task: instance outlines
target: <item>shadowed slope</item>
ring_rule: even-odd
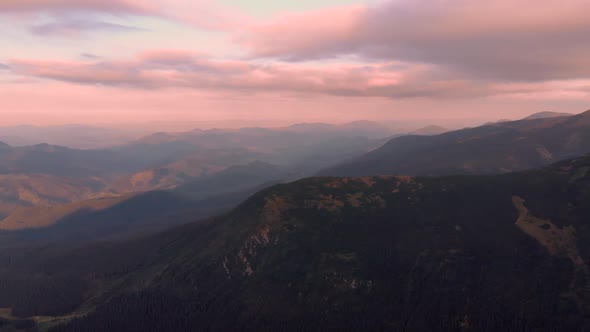
[[[575,116],[507,122],[451,132],[435,136],[405,136],[393,139],[380,148],[350,162],[320,171],[321,175],[347,176],[382,175],[430,175],[503,173],[539,167],[561,160],[584,155],[590,152],[590,111]]]
[[[590,216],[590,158],[581,158],[538,170],[504,175],[431,178],[398,177],[312,178],[266,189],[253,196],[230,213],[206,222],[191,224],[139,241],[107,246],[89,247],[75,252],[29,253],[7,253],[2,257],[4,277],[18,289],[18,276],[37,275],[38,280],[68,278],[82,283],[85,296],[79,314],[97,306],[93,313],[57,327],[53,331],[74,331],[267,330],[375,330],[416,331],[451,330],[497,331],[572,330],[590,326],[586,318],[590,312],[587,262],[590,255],[590,229],[586,224]],[[33,305],[12,299],[0,290],[0,305],[11,306],[23,316],[53,311],[60,306],[47,300]],[[42,288],[44,293],[59,292],[60,286]]]

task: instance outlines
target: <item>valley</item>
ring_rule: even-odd
[[[344,160],[378,146],[380,140],[356,135],[366,134],[375,128],[369,123],[359,129],[355,124],[343,128],[328,125],[308,128],[256,129],[193,131],[175,134],[154,134],[124,145],[98,150],[81,150],[45,144],[21,147],[4,146],[0,155],[0,236],[13,237],[15,232],[54,226],[72,219],[82,220],[84,216],[132,200],[141,201],[144,192],[160,191],[174,202],[167,211],[182,213],[175,208],[191,202],[210,198],[217,201],[214,205],[231,206],[221,203],[221,197],[229,197],[228,202],[235,202],[234,198],[266,183],[293,180],[315,172],[335,159]],[[331,153],[323,157],[315,157],[327,148]],[[210,211],[221,211],[216,206]],[[178,192],[167,195],[165,191]]]
[[[522,0],[260,0],[0,0],[0,332],[590,332],[590,13],[588,0],[546,1]]]
[[[318,329],[329,326],[345,330],[392,328],[426,332],[442,320],[451,326],[460,326],[468,320],[480,331],[529,329],[538,326],[568,328],[569,324],[585,324],[587,279],[588,235],[584,222],[590,214],[590,176],[590,159],[583,157],[536,170],[503,175],[435,177],[377,176],[358,178],[311,178],[274,186],[257,193],[228,214],[136,240],[118,244],[90,245],[72,252],[68,250],[3,252],[1,272],[11,266],[13,278],[0,274],[0,279],[15,289],[30,284],[32,275],[45,296],[17,302],[5,291],[0,292],[0,304],[10,303],[20,317],[55,315],[70,315],[74,308],[96,308],[67,324],[56,326],[52,331],[97,331],[109,327],[121,331],[131,324],[145,331],[194,327],[205,329],[285,330]],[[156,320],[145,319],[146,313],[156,309],[161,313]],[[514,309],[525,303],[538,303],[524,311]],[[53,291],[64,294],[64,302],[51,296]],[[67,281],[69,291],[64,293],[59,284]],[[510,291],[497,294],[498,287]],[[15,279],[14,271],[25,272]],[[542,293],[537,287],[544,284]]]

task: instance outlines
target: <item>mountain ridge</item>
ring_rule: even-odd
[[[92,247],[48,258],[37,252],[11,257],[0,256],[0,272],[6,262],[16,262],[23,284],[31,273],[48,278],[66,278],[76,284],[89,275],[106,287],[83,286],[84,294],[95,294],[83,308],[96,308],[63,325],[59,318],[51,323],[52,331],[126,331],[130,328],[145,331],[193,330],[205,329],[257,331],[285,330],[290,331],[334,329],[349,331],[362,329],[424,331],[456,329],[463,331],[528,331],[540,327],[550,330],[566,330],[590,326],[587,285],[590,230],[584,226],[590,212],[590,156],[561,162],[545,168],[501,175],[429,177],[386,176],[309,178],[260,190],[231,212],[207,221],[190,224],[140,240],[99,248]],[[49,300],[59,288],[43,288],[48,298],[35,304],[10,298],[2,289],[9,277],[0,275],[0,304],[13,303],[14,312],[21,317],[52,312],[65,307]],[[41,262],[42,273],[30,271],[30,259]],[[18,291],[19,280],[11,280],[11,285]],[[60,313],[70,315],[71,306]]]
[[[575,116],[505,122],[454,131],[435,136],[404,136],[392,139],[383,146],[347,163],[322,170],[319,174],[323,176],[336,175],[356,176],[401,174],[408,175],[490,174],[522,170],[546,165],[559,160],[583,155],[590,152],[590,110]]]
[[[540,112],[532,114],[522,119],[523,120],[531,120],[548,118],[561,117],[568,116],[572,116],[575,114],[569,113],[555,112],[547,111],[545,112]]]

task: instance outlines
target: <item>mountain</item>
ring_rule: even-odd
[[[63,246],[82,245],[98,241],[119,241],[155,233],[176,226],[213,216],[230,210],[256,191],[273,183],[269,183],[239,191],[207,195],[198,200],[168,191],[155,191],[120,197],[96,199],[49,207],[20,208],[0,222],[0,251],[9,249],[55,245]]]
[[[59,242],[64,243],[79,243],[117,237],[128,237],[148,233],[211,216],[230,209],[258,190],[273,184],[302,177],[302,173],[293,169],[259,162],[255,162],[245,165],[233,166],[221,172],[193,180],[172,190],[150,191],[108,196],[60,204],[39,204],[26,207],[16,207],[0,221],[0,248],[45,243]]]
[[[0,220],[19,207],[50,206],[62,204],[78,200],[88,199],[94,197],[105,185],[101,180],[93,177],[85,178],[78,178],[62,177],[43,174],[0,174]]]
[[[359,130],[368,130],[376,125],[371,123],[357,123],[333,128],[327,133],[320,129],[310,129],[300,133],[281,129],[247,128],[231,130],[194,130],[182,133],[157,133],[118,147],[96,150],[83,150],[47,144],[13,147],[5,143],[0,144],[0,229],[20,230],[41,225],[50,225],[52,229],[62,219],[69,219],[68,227],[58,228],[63,232],[69,231],[74,220],[84,224],[84,220],[102,214],[96,211],[96,207],[102,210],[106,201],[117,201],[142,193],[158,190],[171,190],[184,185],[181,196],[188,195],[189,200],[201,200],[209,197],[242,192],[257,188],[266,183],[295,179],[315,173],[323,167],[359,156],[382,144],[383,140],[357,136]],[[90,213],[77,213],[84,207]],[[77,218],[70,218],[69,214],[75,214]],[[56,235],[50,238],[63,238]]]
[[[367,121],[355,121],[353,122],[337,125],[321,123],[302,123],[289,126],[283,129],[289,132],[306,133],[315,135],[336,136],[358,136],[370,138],[381,138],[393,135],[392,129],[384,125],[377,122]]]
[[[100,149],[129,143],[140,134],[135,130],[129,129],[123,130],[82,125],[44,126],[32,126],[20,125],[22,126],[0,127],[0,140],[14,146],[27,146],[45,143],[53,145],[64,146],[77,149]]]
[[[112,195],[104,193],[112,184],[125,175],[139,171],[144,165],[143,160],[120,152],[108,150],[81,150],[46,144],[41,144],[32,146],[14,147],[4,144],[0,148],[0,219],[4,218],[17,208],[22,207],[47,207]]]
[[[559,117],[565,117],[574,115],[570,113],[548,112],[538,112],[540,113],[535,113],[529,116],[524,118],[523,120],[530,120],[543,119]]]
[[[321,171],[319,175],[336,176],[391,175],[438,175],[461,174],[482,174],[503,173],[547,165],[557,161],[583,155],[590,152],[590,111],[575,116],[506,122],[455,131],[435,136],[404,136],[392,139],[383,146],[349,162]]]
[[[510,119],[500,119],[500,120],[488,122],[484,123],[483,126],[495,125],[496,124],[508,122],[514,121]]]
[[[201,198],[212,195],[216,195],[239,191],[253,188],[265,183],[278,182],[283,182],[302,178],[307,172],[303,169],[299,169],[291,167],[280,166],[258,161],[256,161],[248,164],[233,166],[212,175],[201,177],[185,183],[175,188],[175,192],[194,198]]]
[[[590,228],[586,227],[590,212],[590,156],[527,172],[488,176],[419,177],[381,176],[354,178],[311,178],[262,190],[228,214],[134,241],[116,244],[103,243],[74,250],[48,248],[0,252],[0,307],[11,308],[11,315],[3,314],[5,320],[34,318],[40,328],[52,331],[194,331],[198,330],[241,331],[381,331],[581,331],[590,328]]]
[[[260,154],[241,148],[235,148],[205,149],[195,148],[193,152],[183,156],[177,156],[176,159],[168,163],[149,168],[121,177],[104,190],[110,193],[119,193],[140,192],[152,190],[170,189],[196,179],[208,177],[233,166],[253,162],[260,156]]]
[[[450,131],[449,130],[443,127],[434,125],[430,125],[432,126],[428,126],[421,128],[420,128],[411,132],[410,135],[427,135],[425,136],[434,135],[439,135]]]
[[[384,138],[389,137],[385,133],[378,138],[369,138],[370,128],[373,128],[372,137],[382,132],[374,128],[373,123],[354,123],[348,125],[338,126],[323,124],[302,124],[279,129],[256,128],[197,130],[180,133],[159,133],[145,137],[131,144],[116,149],[127,156],[131,156],[136,160],[144,160],[146,174],[141,172],[136,175],[142,178],[153,178],[155,170],[164,168],[168,180],[162,182],[168,184],[176,182],[175,177],[184,177],[182,173],[197,172],[207,166],[202,160],[210,161],[209,155],[214,157],[235,154],[234,158],[224,163],[216,161],[213,166],[219,171],[229,166],[249,163],[257,160],[267,163],[319,169],[359,156],[384,143]],[[179,161],[184,163],[184,167],[178,164]],[[129,177],[128,182],[135,181]],[[219,167],[221,163],[224,167]]]
[[[39,229],[49,227],[55,224],[72,214],[91,213],[107,209],[130,198],[129,196],[118,196],[105,198],[82,200],[76,202],[56,205],[41,204],[29,207],[19,207],[15,209],[6,217],[0,221],[0,231],[12,231],[28,229]]]
[[[0,174],[32,174],[32,173],[71,177],[84,176],[82,177],[99,176],[120,172],[131,171],[141,166],[136,161],[129,158],[123,154],[108,150],[82,150],[46,144],[38,144],[38,145],[19,147],[12,147],[5,145],[0,150]]]

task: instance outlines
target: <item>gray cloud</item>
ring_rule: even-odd
[[[110,14],[120,16],[142,16],[151,17],[187,23],[203,29],[227,31],[234,29],[239,29],[250,20],[249,16],[244,14],[232,7],[221,4],[214,0],[197,0],[193,1],[185,0],[0,0],[0,15],[20,14],[24,13],[61,15],[74,13],[87,15],[100,14]]]
[[[101,57],[93,54],[87,53],[81,53],[80,56],[81,58],[91,60],[97,60],[101,59]]]
[[[119,0],[86,0],[82,1],[78,0],[4,0],[0,2],[0,13],[30,12],[49,11],[55,12],[74,11],[87,11],[98,12],[119,13],[123,12],[130,13],[145,13],[149,11],[147,6],[143,5],[138,5],[139,1]]]
[[[181,88],[207,90],[245,92],[282,92],[357,97],[414,98],[466,98],[479,97],[494,93],[484,84],[475,84],[464,80],[450,79],[427,68],[405,67],[393,66],[389,64],[363,65],[325,65],[313,66],[298,64],[259,65],[242,61],[217,61],[204,56],[175,52],[156,52],[142,55],[136,59],[128,61],[68,62],[54,62],[15,60],[10,63],[14,72],[21,75],[87,85],[98,85],[127,88],[146,89]]]
[[[0,63],[0,70],[10,70],[10,67],[2,63]]]
[[[33,26],[30,30],[33,34],[44,36],[57,36],[76,37],[95,31],[104,31],[125,32],[144,31],[142,29],[129,26],[105,22],[86,19],[60,19],[54,22]]]
[[[289,61],[313,60],[355,55],[367,61],[377,61],[392,60],[435,65],[453,71],[456,76],[468,79],[537,81],[559,79],[577,79],[590,77],[590,13],[587,0],[567,0],[559,1],[507,0],[482,1],[462,0],[449,1],[439,0],[389,0],[365,9],[351,8],[349,12],[331,15],[334,19],[327,23],[313,15],[290,17],[253,28],[250,32],[240,36],[237,40],[250,49],[254,57],[274,57]],[[327,12],[321,17],[328,17],[331,13]]]
[[[221,92],[248,93],[276,93],[341,96],[346,97],[375,97],[397,99],[430,99],[435,100],[484,98],[488,97],[560,99],[587,99],[590,95],[588,89],[589,80],[550,82],[501,82],[460,78],[452,71],[429,65],[396,63],[354,64],[335,63],[331,64],[276,63],[267,66],[241,60],[216,60],[203,55],[179,51],[155,51],[141,54],[134,59],[115,61],[85,59],[80,61],[59,62],[55,61],[13,60],[8,63],[13,74],[40,79],[47,79],[83,85],[94,85],[114,87],[122,89],[184,89]]]

